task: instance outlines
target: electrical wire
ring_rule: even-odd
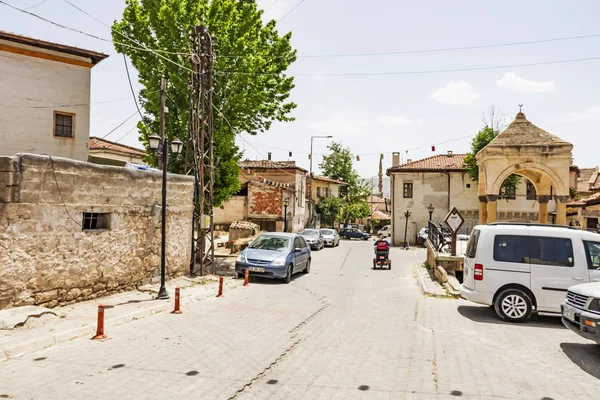
[[[565,41],[576,40],[600,37],[600,32],[594,34],[562,37],[514,42],[498,43],[480,45],[466,46],[461,46],[442,48],[414,50],[401,50],[395,51],[351,53],[317,54],[297,55],[296,58],[333,58],[356,57],[372,57],[398,55],[420,54],[459,51],[472,50],[491,48],[505,47],[526,45]],[[220,58],[231,58],[254,57],[254,55],[216,55]],[[288,56],[265,56],[260,57],[269,58],[284,58]]]
[[[61,192],[60,187],[58,183],[54,162],[52,156],[46,154],[46,156],[48,156],[50,160],[54,179],[59,196],[66,212],[72,221],[76,223],[78,225],[83,228],[82,224],[74,219],[67,207]]]
[[[290,11],[280,18],[277,22],[281,22],[284,19],[289,15],[305,1],[306,0],[302,0],[291,9]]]
[[[403,75],[419,75],[445,73],[477,71],[514,68],[535,66],[557,64],[562,64],[596,60],[600,60],[600,56],[560,60],[556,60],[541,62],[517,64],[511,64],[491,66],[463,68],[451,69],[412,71],[400,71],[378,72],[348,73],[294,73],[293,76],[330,76],[334,77],[343,76],[380,76]],[[279,76],[279,73],[258,73],[231,71],[215,71],[216,74],[229,75],[242,75],[265,76]]]
[[[148,128],[144,121],[143,116],[140,109],[133,87],[128,67],[126,56],[127,55],[123,54],[124,63],[126,68],[127,76],[131,92],[137,110],[140,116],[142,122],[146,128]]]
[[[101,104],[112,103],[122,101],[128,99],[128,98],[122,98],[104,101],[88,103],[68,104],[60,104],[44,106],[7,106],[0,104],[0,108],[13,109],[44,109],[59,108],[76,107],[93,105],[97,104]]]
[[[82,34],[89,37],[102,41],[123,46],[145,51],[151,52],[158,57],[163,59],[181,68],[190,72],[194,72],[192,70],[162,55],[155,50],[151,49],[147,47],[139,47],[135,46],[125,43],[117,42],[92,34],[61,24],[40,16],[37,14],[21,9],[10,4],[2,0],[0,0],[0,3],[13,9],[32,16],[46,22],[61,28],[78,33]],[[181,54],[179,53],[175,53],[165,52],[171,54]]]
[[[114,128],[106,134],[105,135],[100,138],[103,139],[104,139],[119,128],[132,118],[137,114],[138,114],[137,109],[132,115],[127,118]]]
[[[34,5],[26,8],[23,9],[25,10],[29,10],[37,7],[45,3],[48,0],[43,0]]]

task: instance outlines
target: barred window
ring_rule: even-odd
[[[59,137],[70,138],[74,138],[74,118],[75,114],[56,112],[55,110],[54,115],[54,136]]]

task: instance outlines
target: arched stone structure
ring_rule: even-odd
[[[476,156],[479,167],[480,224],[496,222],[496,203],[498,199],[501,187],[506,178],[513,174],[521,175],[531,181],[536,190],[539,207],[539,223],[548,223],[548,201],[553,197],[557,200],[556,223],[562,225],[566,225],[566,203],[569,198],[569,173],[572,162],[572,153],[573,145],[539,128],[526,119],[525,114],[519,112],[511,124],[483,149]]]

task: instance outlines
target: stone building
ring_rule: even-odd
[[[284,201],[287,200],[287,231],[298,232],[304,228],[307,209],[305,200],[306,194],[306,170],[296,166],[294,161],[279,161],[265,160],[255,161],[245,160],[240,163],[241,170],[240,179],[242,186],[239,193],[233,196],[221,207],[214,210],[214,225],[228,225],[235,221],[248,220],[258,224],[263,229],[273,231],[279,231],[283,229],[284,212]]]
[[[120,166],[125,166],[129,163],[138,164],[144,164],[143,157],[147,154],[144,150],[114,142],[101,138],[91,137],[89,141],[89,151],[88,162],[98,164]]]
[[[0,308],[32,304],[50,307],[98,297],[118,291],[132,289],[159,274],[161,232],[161,191],[162,173],[158,171],[140,171],[46,156],[26,154],[0,158]],[[167,242],[167,273],[172,276],[189,272],[194,181],[192,176],[168,175]]]
[[[461,233],[469,233],[471,228],[479,222],[478,184],[472,181],[463,165],[465,154],[448,153],[418,160],[409,160],[404,164],[389,168],[387,173],[391,178],[393,216],[392,223],[394,227],[392,240],[396,244],[404,243],[405,211],[410,209],[411,215],[409,219],[407,237],[409,242],[414,243],[419,230],[427,225],[429,218],[428,205],[433,203],[434,209],[432,221],[440,223],[452,208],[456,206],[465,220]],[[535,187],[527,179],[522,179],[514,193],[505,193],[498,203],[499,220],[537,221],[539,207],[536,201]],[[554,211],[554,201],[550,201],[550,210]]]
[[[0,155],[11,156],[18,153],[37,153],[86,161],[88,157],[88,146],[90,122],[90,92],[92,68],[108,56],[104,54],[0,31],[0,92],[2,96],[0,103]]]

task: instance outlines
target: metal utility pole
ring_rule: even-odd
[[[383,154],[381,154],[379,162],[379,171],[378,178],[379,176],[378,185],[378,195],[383,198]]]
[[[192,38],[196,52],[191,59],[193,70],[190,91],[190,115],[185,164],[186,172],[195,176],[194,209],[192,232],[192,251],[190,265],[190,275],[203,274],[204,268],[210,266],[213,273],[216,272],[214,253],[213,207],[214,201],[214,165],[213,142],[213,112],[212,108],[213,46],[212,39],[205,26],[196,26]],[[196,267],[199,260],[200,268]]]

